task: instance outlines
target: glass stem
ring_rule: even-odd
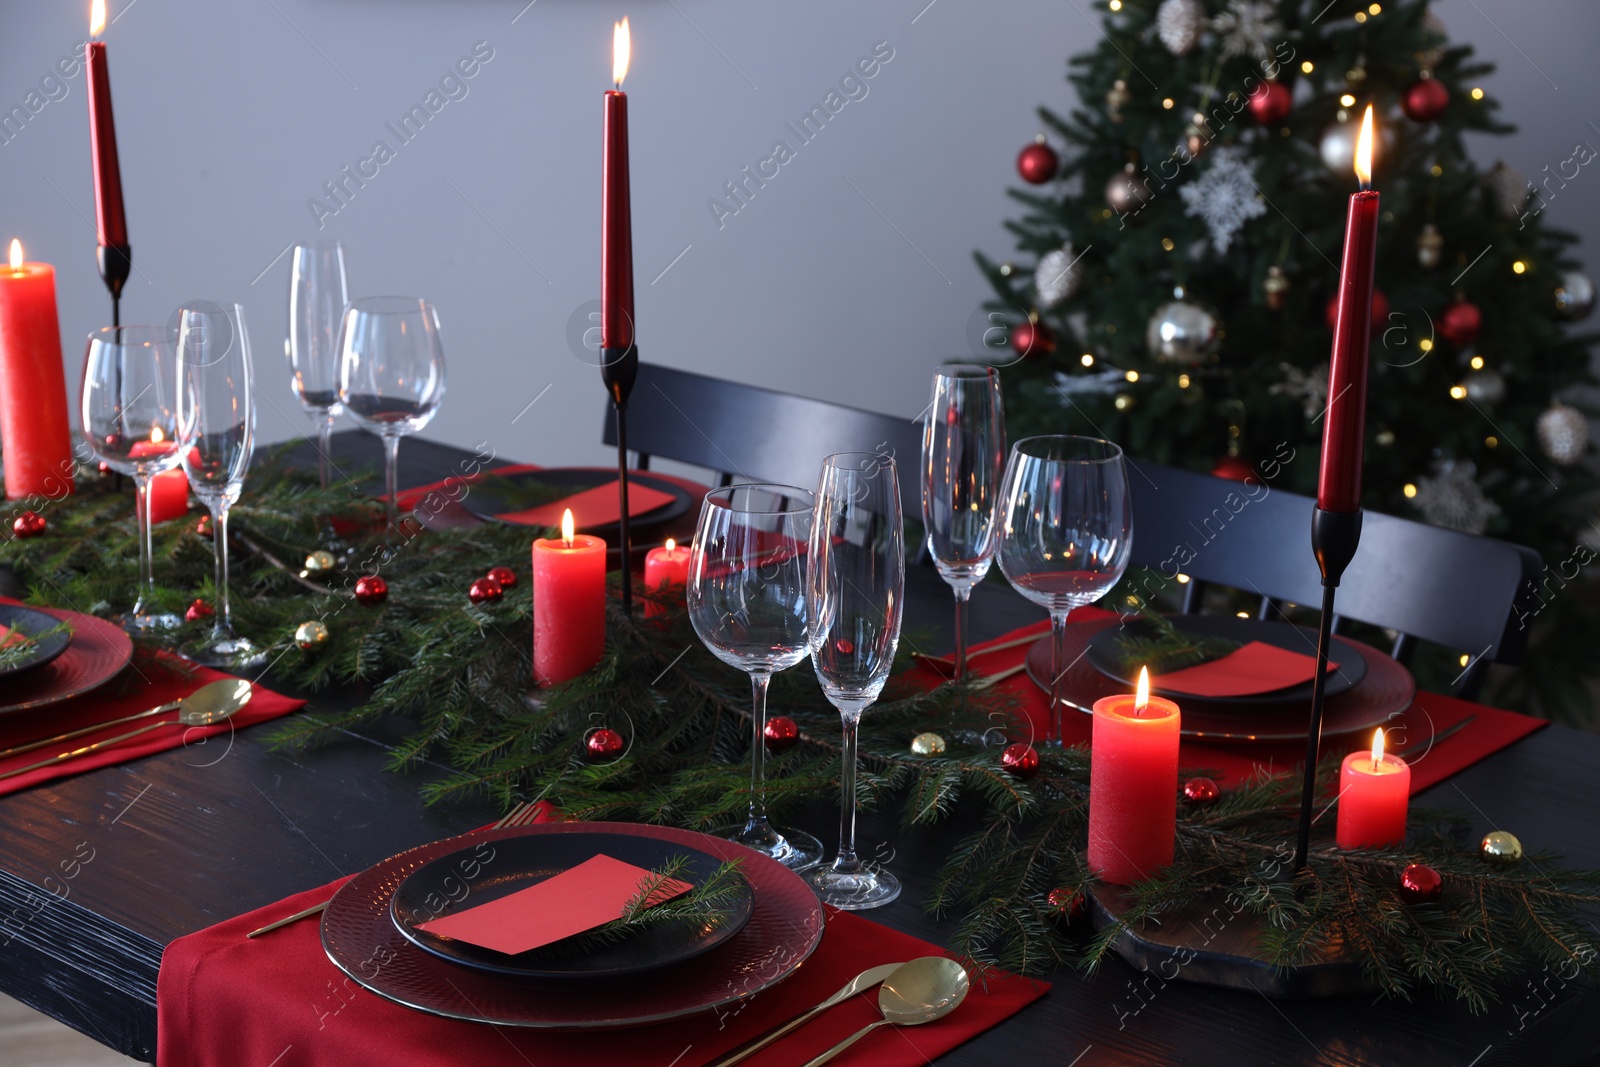
[[[771,674],[758,672],[750,674],[752,685],[752,736],[751,779],[752,791],[745,834],[767,831],[769,825],[763,796],[766,710],[767,696]]]
[[[968,585],[954,587],[955,603],[954,647],[953,657],[954,669],[954,681],[958,682],[964,681],[967,673],[967,633],[968,611],[971,589]]]
[[[148,614],[153,608],[153,599],[147,604],[147,598],[152,598],[154,589],[153,574],[153,550],[150,490],[151,481],[149,475],[134,475],[138,500],[137,511],[140,563],[138,593],[132,612],[136,616]]]
[[[1068,612],[1052,612],[1051,617],[1052,638],[1049,735],[1046,744],[1059,748],[1062,744],[1062,714],[1063,708],[1060,695],[1061,680],[1066,668],[1065,659],[1065,647]]]
[[[388,503],[388,523],[391,534],[397,537],[399,533],[398,500],[398,450],[401,439],[396,435],[387,435],[383,437],[385,451],[386,481],[386,491]]]
[[[842,755],[840,841],[839,852],[832,869],[841,872],[857,872],[862,868],[856,852],[856,784],[859,713],[842,715]]]
[[[319,429],[319,477],[321,489],[326,489],[330,486],[333,473],[333,467],[331,457],[331,439],[335,422],[335,416],[331,409],[324,412]]]
[[[214,639],[224,639],[232,636],[230,599],[229,594],[229,570],[227,525],[229,508],[224,501],[211,506],[215,565],[214,581],[217,601],[213,635]]]

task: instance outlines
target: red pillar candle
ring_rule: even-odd
[[[151,504],[151,524],[158,524],[187,514],[189,483],[184,471],[178,466],[150,477],[148,492]],[[175,450],[172,443],[160,439],[160,430],[155,430],[151,440],[135,442],[129,450],[129,458],[134,459],[171,455]],[[136,512],[142,505],[142,501],[136,504]]]
[[[1091,870],[1104,882],[1131,886],[1174,862],[1180,713],[1174,701],[1148,696],[1148,673],[1141,669],[1138,694],[1103,697],[1093,707],[1087,861]]]
[[[614,29],[614,89],[604,93],[604,146],[603,150],[601,348],[626,349],[634,342],[634,311],[628,145],[627,96],[620,88],[629,64],[631,49],[628,21],[625,17]]]
[[[1343,849],[1388,847],[1403,844],[1405,839],[1411,776],[1410,768],[1401,757],[1384,753],[1384,733],[1378,729],[1371,750],[1352,753],[1344,759],[1341,770],[1336,831],[1337,845]]]
[[[6,496],[13,499],[41,495],[54,499],[72,491],[72,442],[59,331],[53,268],[49,264],[24,262],[20,241],[11,241],[8,267],[0,268],[0,447],[3,451]]]
[[[1371,331],[1379,194],[1370,186],[1373,131],[1371,106],[1363,119],[1354,166],[1363,188],[1350,197],[1340,278],[1324,425],[1317,503],[1324,511],[1353,512],[1360,508],[1368,361]]]
[[[647,590],[654,592],[675,588],[681,591],[687,585],[690,555],[689,548],[677,546],[673,539],[668,539],[663,547],[651,549],[645,558],[644,583]]]
[[[573,515],[569,509],[563,515],[562,536],[559,540],[537,539],[532,543],[532,586],[534,625],[534,680],[543,688],[577,677],[592,668],[603,657],[605,641],[606,547],[604,540],[590,535],[574,535]]]
[[[92,40],[85,45],[86,82],[91,133],[91,154],[94,178],[98,242],[101,246],[124,247],[128,244],[105,46],[104,41]],[[104,0],[94,0],[91,12],[91,36],[96,37],[104,30],[106,17]]]

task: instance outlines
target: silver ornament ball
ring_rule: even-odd
[[[1206,12],[1199,0],[1164,0],[1157,12],[1156,27],[1158,36],[1164,46],[1175,55],[1183,55],[1192,50],[1198,43],[1202,32],[1208,23]]]
[[[1589,433],[1586,417],[1579,411],[1569,405],[1557,402],[1540,415],[1536,423],[1536,433],[1541,449],[1548,458],[1563,466],[1574,464],[1580,459],[1588,443]]]
[[[1112,175],[1105,188],[1106,203],[1111,210],[1120,215],[1136,212],[1148,203],[1152,194],[1148,184],[1138,173],[1133,164],[1129,163],[1120,171]]]
[[[1078,254],[1069,242],[1061,248],[1045,254],[1040,260],[1035,271],[1035,286],[1040,307],[1051,307],[1071,297],[1081,285],[1083,271]]]
[[[1557,314],[1560,319],[1570,322],[1582,321],[1591,314],[1595,306],[1595,289],[1591,280],[1584,274],[1575,271],[1562,273],[1560,284],[1554,291]]]
[[[1160,306],[1147,324],[1146,341],[1150,354],[1160,362],[1189,366],[1197,365],[1216,352],[1222,338],[1222,331],[1219,321],[1211,311],[1184,298],[1183,289],[1176,289],[1173,300]]]
[[[1497,161],[1488,174],[1488,180],[1494,195],[1496,205],[1501,214],[1507,218],[1516,218],[1520,216],[1527,202],[1529,193],[1529,185],[1524,175],[1503,161]]]

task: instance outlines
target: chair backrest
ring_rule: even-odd
[[[1467,654],[1471,662],[1454,689],[1461,694],[1476,692],[1488,662],[1519,662],[1528,637],[1515,606],[1519,593],[1540,576],[1543,561],[1531,548],[1366,511],[1359,550],[1340,582],[1337,623],[1352,619],[1399,632],[1391,653],[1404,662],[1421,639]],[[1133,563],[1155,568],[1168,578],[1187,574],[1184,611],[1197,611],[1206,584],[1219,584],[1259,595],[1259,616],[1270,618],[1284,601],[1315,607],[1321,603],[1320,575],[1309,545],[1313,499],[1273,488],[1260,477],[1242,482],[1135,460],[1129,473],[1134,515]]]
[[[628,446],[638,452],[638,465],[645,470],[652,456],[669,459],[716,471],[722,484],[738,481],[771,481],[814,489],[823,457],[841,451],[887,452],[895,458],[899,473],[903,514],[920,519],[921,509],[918,475],[922,432],[919,422],[642,362],[627,409]],[[608,446],[617,443],[610,403],[606,405],[603,439]]]

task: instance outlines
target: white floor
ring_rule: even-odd
[[[10,998],[0,996],[0,1047],[5,1050],[3,1058],[6,1067],[127,1067],[137,1062],[114,1052],[106,1047]]]

